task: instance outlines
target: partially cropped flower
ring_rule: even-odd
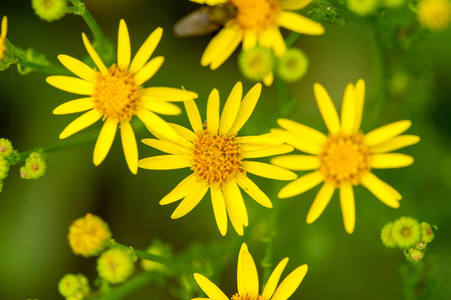
[[[284,55],[277,60],[277,73],[283,81],[288,82],[293,82],[303,77],[307,71],[308,66],[309,62],[307,56],[300,49],[294,48],[290,48]]]
[[[386,224],[382,230],[381,233],[381,239],[384,245],[388,248],[396,248],[396,242],[394,241],[392,232],[393,228],[393,223],[391,222],[387,224]]]
[[[214,89],[210,94],[207,106],[207,121],[203,123],[194,100],[185,101],[185,106],[193,131],[177,125],[173,125],[182,138],[177,142],[172,142],[156,132],[151,132],[159,139],[144,139],[143,143],[169,154],[146,158],[139,161],[139,167],[154,170],[190,168],[193,172],[160,201],[161,206],[183,199],[172,215],[173,219],[179,218],[190,212],[203,198],[206,193],[210,191],[213,209],[218,227],[222,235],[226,235],[227,227],[227,213],[234,228],[239,235],[243,235],[243,226],[248,226],[248,215],[239,186],[252,198],[260,204],[271,209],[272,205],[270,200],[247,175],[249,173],[268,178],[279,180],[292,180],[297,177],[293,172],[265,163],[246,160],[252,158],[265,157],[292,151],[293,147],[284,144],[278,139],[268,135],[238,137],[237,135],[252,113],[261,93],[261,84],[256,84],[242,100],[242,85],[239,81],[232,90],[226,102],[221,117],[219,113],[220,103],[218,90]]]
[[[276,165],[292,170],[304,171],[309,170],[313,171],[299,178],[282,188],[278,194],[278,198],[286,198],[301,194],[324,182],[315,199],[307,216],[307,223],[313,223],[322,213],[328,204],[335,190],[339,189],[341,207],[345,229],[349,233],[354,232],[355,222],[355,206],[353,186],[363,185],[381,201],[390,207],[398,208],[401,195],[393,188],[373,174],[372,169],[380,169],[404,167],[413,163],[413,157],[403,154],[390,152],[418,142],[420,137],[411,135],[400,135],[412,125],[410,121],[399,121],[379,128],[365,134],[360,130],[364,100],[365,88],[364,80],[359,79],[355,86],[351,82],[345,89],[341,113],[341,121],[330,97],[322,85],[315,83],[314,90],[316,100],[326,125],[329,131],[328,135],[306,126],[288,119],[279,119],[278,123],[284,130],[274,128],[271,132],[297,149],[311,155],[287,155],[274,158],[271,162]]]
[[[424,257],[425,253],[417,249],[413,248],[411,248],[410,250],[409,248],[407,255],[406,254],[408,261],[415,263],[417,263]]]
[[[420,224],[421,230],[421,240],[426,243],[429,243],[434,239],[435,235],[432,229],[431,225],[425,222],[423,222]]]
[[[431,30],[440,30],[445,28],[449,26],[451,22],[451,0],[421,0],[418,5],[418,9],[417,13],[420,24],[424,27]]]
[[[379,8],[380,2],[379,0],[347,0],[347,5],[349,9],[350,10],[355,13],[361,15],[365,16],[373,13]]]
[[[150,246],[146,249],[146,252],[159,256],[167,258],[170,258],[172,254],[172,251],[169,245],[166,244],[159,240],[154,240]],[[164,265],[160,263],[143,259],[141,261],[141,266],[145,271],[162,273],[166,271],[167,267]]]
[[[89,294],[90,290],[88,279],[82,274],[67,274],[59,281],[58,288],[60,294],[68,299],[83,299]]]
[[[9,163],[7,159],[4,156],[0,155],[0,180],[1,180],[5,179],[8,175],[9,169]]]
[[[87,213],[85,217],[80,218],[74,221],[70,227],[68,237],[70,245],[74,253],[86,257],[95,256],[105,249],[107,241],[111,238],[111,233],[108,224],[99,217],[98,216]]]
[[[417,220],[410,217],[402,217],[397,220],[394,223],[392,231],[394,240],[400,249],[406,249],[415,246],[421,239],[421,230],[420,225]]]
[[[275,268],[269,278],[262,293],[260,294],[259,280],[256,265],[248,249],[247,245],[243,243],[238,257],[237,278],[237,283],[238,293],[230,297],[226,296],[216,285],[203,275],[195,273],[194,278],[209,299],[214,300],[285,300],[292,296],[304,278],[309,267],[305,264],[297,268],[286,277],[278,287],[278,284],[281,276],[288,262],[288,258],[284,258]]]
[[[273,76],[274,59],[273,55],[269,49],[258,46],[254,47],[245,51],[241,51],[239,57],[239,67],[243,75],[247,78],[254,81],[263,81],[267,85],[271,85],[273,80]]]
[[[220,5],[232,5],[236,10],[236,15],[225,26],[211,41],[202,55],[201,62],[201,66],[209,66],[213,70],[219,67],[231,55],[241,42],[243,42],[243,50],[246,51],[258,45],[272,50],[277,57],[282,56],[286,51],[286,45],[284,40],[278,27],[284,27],[288,29],[299,33],[311,35],[320,35],[324,33],[324,27],[320,24],[311,20],[292,11],[298,10],[307,6],[312,1],[272,0],[219,0],[215,1],[201,0],[190,0],[194,2],[205,4],[213,6]]]
[[[130,170],[133,174],[137,173],[138,150],[134,132],[130,123],[133,116],[137,116],[146,126],[170,139],[177,139],[177,132],[156,114],[175,115],[180,113],[181,109],[169,101],[183,101],[189,99],[197,98],[197,94],[180,89],[161,87],[155,87],[143,88],[142,85],[156,73],[162,65],[164,58],[160,56],[148,61],[162,36],[162,29],[158,28],[150,35],[131,61],[131,48],[128,30],[125,21],[121,20],[119,25],[117,63],[107,68],[83,32],[82,36],[85,47],[98,69],[93,69],[81,61],[66,55],[59,55],[58,58],[63,65],[80,78],[64,76],[51,76],[46,79],[48,83],[62,90],[73,93],[87,96],[89,97],[69,101],[57,107],[52,113],[57,114],[67,114],[88,111],[76,119],[66,127],[60,135],[61,140],[89,126],[101,119],[104,123],[99,135],[94,149],[93,162],[97,166],[104,160],[108,153],[115,137],[118,125],[120,127],[122,144],[126,161]]]
[[[7,39],[6,38],[8,26],[7,16],[3,16],[1,24],[0,41],[0,71],[6,70],[13,62],[13,57],[12,52],[11,45]]]
[[[114,248],[116,249],[110,249],[106,251],[98,258],[97,263],[97,270],[100,277],[104,279],[110,283],[115,284],[123,282],[129,278],[132,274],[134,270],[133,260],[127,253],[120,249]]]
[[[1,155],[7,158],[11,157],[14,153],[14,150],[12,144],[9,140],[2,138],[0,140],[0,155]]]
[[[27,179],[37,179],[41,177],[45,174],[46,168],[46,164],[45,159],[41,153],[37,152],[34,152],[30,154],[30,155],[27,159],[26,158],[24,172],[26,173],[26,177],[23,178]]]
[[[33,0],[31,1],[35,14],[41,19],[50,22],[58,20],[62,18],[67,12],[67,0]]]

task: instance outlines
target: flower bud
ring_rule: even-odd
[[[41,19],[50,22],[58,20],[62,18],[67,12],[67,0],[32,0],[32,6],[34,10],[36,15]]]
[[[294,48],[290,48],[282,57],[278,58],[276,70],[281,79],[286,82],[293,82],[303,77],[307,71],[308,66],[309,62],[307,56],[300,49]]]
[[[431,30],[440,30],[448,27],[451,22],[451,0],[421,0],[418,5],[418,9],[417,13],[420,24],[424,27]]]
[[[435,235],[433,231],[432,230],[431,225],[425,222],[423,222],[420,224],[421,230],[421,240],[426,243],[429,243],[434,239]]]
[[[240,70],[245,77],[250,80],[256,81],[260,81],[264,79],[272,70],[274,65],[274,60],[273,55],[269,49],[257,46],[246,51],[241,51],[239,55],[238,63]]]
[[[104,279],[110,283],[115,284],[123,282],[130,277],[134,270],[133,260],[127,253],[122,250],[117,248],[113,248],[106,251],[98,258],[97,263],[97,270],[100,277]]]
[[[421,230],[418,221],[410,217],[402,217],[394,222],[392,230],[393,236],[396,243],[401,249],[405,249],[409,248],[413,246],[419,242],[421,238]]]
[[[397,246],[395,241],[393,238],[392,229],[393,231],[393,222],[390,222],[384,226],[381,232],[381,239],[383,244],[388,248],[396,248],[396,246]]]
[[[90,290],[89,283],[86,277],[82,274],[67,274],[59,281],[58,288],[60,294],[68,299],[83,299],[89,294]]]

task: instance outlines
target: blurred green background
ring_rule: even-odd
[[[250,176],[270,196],[280,215],[274,245],[274,264],[289,256],[288,271],[304,263],[309,264],[309,271],[292,299],[403,299],[403,288],[398,270],[405,257],[400,250],[386,249],[380,241],[380,229],[388,222],[405,215],[439,226],[435,239],[429,246],[430,261],[424,277],[433,287],[428,299],[451,299],[450,217],[451,163],[451,29],[421,36],[402,50],[395,35],[390,37],[390,14],[384,28],[370,20],[364,23],[350,20],[344,27],[334,23],[325,23],[326,33],[322,36],[300,36],[295,45],[308,55],[310,63],[307,75],[297,83],[287,84],[288,94],[297,102],[288,117],[322,131],[326,130],[313,95],[313,82],[323,84],[339,108],[346,84],[363,77],[367,87],[362,125],[364,132],[398,120],[409,119],[414,123],[407,133],[421,136],[421,143],[399,151],[416,157],[411,167],[389,170],[376,170],[375,174],[398,190],[404,197],[398,210],[385,206],[363,187],[355,187],[357,220],[354,234],[348,235],[344,230],[337,192],[321,217],[312,226],[305,223],[306,215],[319,187],[299,196],[280,200],[274,196],[284,184]],[[128,172],[118,136],[106,160],[97,168],[92,163],[94,141],[76,148],[49,154],[46,176],[36,181],[20,180],[19,165],[12,166],[0,197],[0,299],[62,299],[57,290],[57,282],[65,273],[85,273],[92,283],[96,279],[95,258],[87,259],[73,255],[67,241],[68,227],[72,221],[92,211],[108,222],[116,241],[144,250],[155,237],[170,244],[177,255],[196,243],[202,248],[214,242],[221,247],[247,242],[257,264],[264,258],[266,244],[261,239],[268,235],[271,211],[245,197],[250,223],[243,238],[237,236],[230,224],[226,238],[219,235],[208,196],[190,214],[178,220],[171,220],[170,216],[176,205],[159,206],[158,201],[188,174],[190,170],[158,171],[140,170],[136,176]],[[215,72],[200,66],[200,57],[211,37],[176,38],[171,29],[175,22],[198,7],[195,3],[179,0],[86,0],[86,5],[116,47],[119,19],[125,19],[129,28],[133,55],[148,35],[158,26],[164,27],[163,37],[154,55],[165,55],[164,65],[145,86],[185,87],[200,94],[196,101],[204,118],[208,93],[215,87],[219,90],[223,103],[236,81],[242,81],[246,92],[255,84],[242,77],[238,69],[236,53]],[[57,105],[77,97],[45,84],[46,74],[34,72],[22,77],[14,65],[0,74],[0,137],[8,138],[19,151],[58,143],[58,135],[75,116],[54,116],[51,112]],[[0,14],[9,16],[8,38],[14,45],[44,53],[52,63],[58,64],[57,54],[66,54],[81,59],[87,55],[81,40],[81,31],[93,38],[81,17],[68,15],[58,22],[48,23],[35,17],[29,1],[1,0]],[[276,84],[264,88],[256,110],[239,135],[263,134],[276,127],[280,102]],[[238,246],[219,254],[228,261],[226,268],[213,280],[230,296],[236,292],[236,266]],[[167,287],[151,283],[125,299],[177,299],[170,293],[179,283],[171,281]],[[139,143],[140,159],[159,153]],[[186,114],[164,118],[188,127]],[[80,136],[101,130],[98,124],[76,134]],[[136,133],[138,140],[152,136],[142,127]],[[260,276],[264,271],[258,266]]]

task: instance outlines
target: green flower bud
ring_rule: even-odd
[[[238,62],[239,68],[242,73],[247,79],[255,81],[260,81],[264,79],[273,69],[274,64],[274,60],[272,52],[268,49],[263,47],[258,46],[248,50],[240,52]]]
[[[0,155],[0,180],[1,180],[5,179],[8,175],[9,167],[9,163],[7,159],[2,155]]]
[[[383,244],[388,248],[396,248],[396,246],[397,246],[395,241],[393,238],[392,229],[393,231],[393,222],[390,222],[384,226],[381,232],[381,239]]]
[[[414,263],[417,263],[424,257],[425,253],[417,249],[412,248],[408,250],[407,260]]]
[[[113,248],[106,251],[98,258],[97,263],[97,270],[100,277],[104,279],[110,283],[115,284],[123,282],[130,277],[134,270],[134,266],[132,258],[125,252],[117,248]]]
[[[365,16],[374,13],[379,7],[380,1],[378,0],[348,0],[347,3],[348,9],[357,14]]]
[[[50,22],[58,20],[62,18],[67,12],[67,0],[32,0],[32,6],[34,10],[36,15],[41,19]]]
[[[0,140],[0,155],[2,155],[7,158],[9,158],[14,155],[14,150],[12,144],[9,140],[2,138]]]
[[[423,222],[420,224],[421,230],[421,240],[426,243],[430,243],[434,238],[435,236],[433,231],[432,230],[431,225],[425,222]]]
[[[58,288],[60,294],[68,299],[83,299],[89,294],[90,290],[89,283],[86,277],[82,274],[67,274],[59,281]]]
[[[277,60],[277,66],[276,70],[281,79],[286,82],[293,82],[300,79],[306,74],[309,63],[308,59],[304,52],[299,49],[295,48],[289,48],[284,55]]]
[[[393,225],[392,231],[393,237],[396,243],[401,249],[405,249],[409,248],[413,246],[419,242],[421,238],[421,230],[418,221],[410,217],[402,217],[395,221]]]
[[[23,179],[30,179],[25,167],[26,166],[22,166],[20,169],[20,177]]]
[[[427,243],[426,243],[422,241],[420,242],[415,245],[415,249],[423,251],[426,250]]]
[[[45,174],[46,168],[46,163],[44,158],[42,154],[38,152],[34,152],[30,154],[30,156],[26,159],[25,164],[25,171],[28,176],[27,179],[37,179],[41,177]]]

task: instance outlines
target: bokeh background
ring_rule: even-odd
[[[219,235],[208,196],[188,215],[178,220],[171,220],[170,216],[176,205],[159,206],[158,201],[188,174],[189,170],[159,171],[140,170],[136,176],[129,173],[118,136],[106,160],[97,168],[92,163],[94,141],[74,148],[52,153],[48,156],[46,176],[36,181],[20,180],[19,165],[12,166],[0,197],[0,299],[62,299],[57,290],[57,282],[65,273],[85,273],[92,283],[96,279],[95,258],[87,259],[73,255],[67,241],[68,227],[72,221],[92,211],[108,222],[116,241],[144,250],[155,237],[171,245],[176,255],[195,245],[200,248],[213,244],[224,250],[216,253],[227,262],[222,271],[211,278],[230,296],[236,292],[236,265],[239,243],[247,242],[257,264],[264,258],[266,244],[261,240],[274,229],[274,263],[290,256],[289,271],[304,263],[309,264],[309,272],[292,299],[403,299],[403,287],[398,270],[405,259],[401,251],[385,248],[380,241],[380,230],[385,224],[402,216],[409,216],[438,226],[435,240],[429,245],[430,262],[423,274],[426,284],[418,288],[430,289],[429,299],[447,299],[451,297],[450,245],[451,183],[451,29],[421,36],[405,49],[383,41],[391,41],[385,28],[375,26],[371,20],[363,22],[350,20],[347,24],[325,23],[326,33],[320,37],[302,36],[294,43],[308,55],[310,64],[307,75],[297,83],[287,84],[288,93],[295,101],[294,109],[284,115],[322,131],[326,130],[313,95],[313,82],[321,82],[326,88],[339,108],[346,83],[364,78],[367,88],[362,126],[364,132],[398,120],[409,119],[414,123],[407,133],[420,135],[421,143],[399,151],[415,156],[415,164],[406,168],[375,171],[376,175],[395,187],[403,196],[400,208],[395,210],[384,205],[363,187],[356,187],[356,230],[351,236],[344,232],[337,192],[321,217],[312,226],[305,223],[307,213],[319,186],[300,196],[279,200],[274,196],[283,185],[267,179],[252,177],[272,199],[278,213],[278,228],[269,228],[272,211],[245,198],[250,218],[244,237],[238,237],[230,225],[226,238]],[[146,84],[154,86],[184,87],[200,94],[196,101],[203,117],[209,92],[217,87],[224,102],[236,81],[242,81],[246,92],[255,84],[243,78],[238,69],[236,53],[215,72],[200,66],[200,57],[211,37],[176,38],[171,28],[175,22],[199,6],[184,0],[85,0],[86,5],[116,47],[119,19],[124,18],[129,26],[133,55],[149,33],[159,26],[164,27],[164,35],[154,55],[166,56],[162,69]],[[57,143],[59,133],[75,116],[54,116],[51,112],[58,105],[76,97],[45,84],[46,74],[34,72],[22,77],[14,65],[0,74],[0,136],[11,140],[15,148],[21,151]],[[63,53],[82,59],[87,55],[81,40],[81,31],[91,35],[81,16],[68,15],[58,22],[46,23],[35,16],[28,0],[0,0],[0,15],[7,15],[9,20],[8,37],[12,43],[44,53],[52,63],[58,64],[56,56]],[[277,85],[264,88],[254,113],[240,135],[262,134],[277,126],[280,103]],[[166,285],[151,283],[130,295],[125,299],[176,299],[172,292],[180,286],[173,280]],[[139,143],[140,159],[159,153]],[[183,114],[166,120],[188,126],[187,116]],[[98,124],[75,135],[80,136],[101,130]],[[138,140],[151,136],[142,126],[137,132]],[[208,257],[214,263],[220,257]]]

